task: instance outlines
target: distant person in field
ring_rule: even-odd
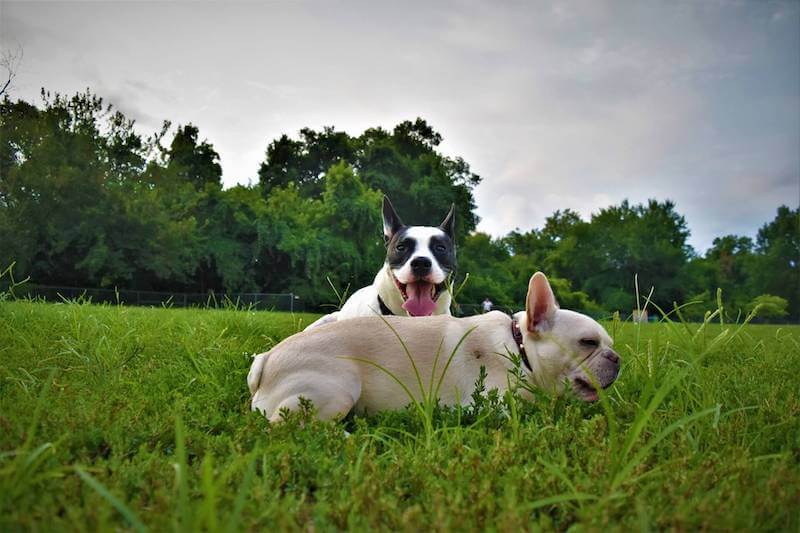
[[[482,303],[482,308],[484,313],[491,311],[493,306],[493,302],[490,300],[488,296],[487,296]]]

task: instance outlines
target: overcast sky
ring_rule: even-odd
[[[692,245],[703,253],[715,236],[732,233],[754,235],[760,225],[772,219],[779,204],[800,204],[800,2],[708,1],[682,2],[426,2],[338,1],[234,3],[78,3],[0,2],[0,43],[4,49],[21,45],[25,53],[12,96],[37,102],[40,87],[69,94],[87,87],[136,120],[142,132],[154,132],[164,118],[182,124],[192,121],[220,153],[225,185],[254,181],[267,144],[284,132],[295,136],[300,128],[331,125],[355,135],[372,126],[391,128],[400,121],[421,116],[444,136],[443,153],[463,157],[484,180],[475,192],[481,229],[498,237],[512,230],[538,228],[555,209],[571,208],[585,215],[621,200],[673,199],[690,224]]]

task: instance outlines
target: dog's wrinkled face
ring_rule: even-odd
[[[559,309],[547,279],[543,274],[537,272],[530,281],[525,315],[522,317],[526,324],[524,342],[532,363],[536,365],[533,376],[538,385],[554,392],[563,392],[566,383],[577,396],[587,401],[597,401],[599,388],[607,388],[617,379],[620,367],[620,357],[612,348],[613,341],[601,325],[588,316],[571,311]]]
[[[427,316],[432,314],[436,308],[436,302],[445,288],[445,281],[456,266],[454,236],[454,206],[439,227],[419,226],[405,226],[396,213],[388,198],[384,197],[383,217],[387,251],[386,261],[404,302],[402,306],[411,316]]]

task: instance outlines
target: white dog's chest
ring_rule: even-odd
[[[381,313],[380,306],[378,300],[378,291],[374,285],[370,285],[355,292],[347,301],[339,312],[338,318],[339,320],[364,316],[368,316]]]

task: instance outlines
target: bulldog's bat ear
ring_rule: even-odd
[[[540,333],[552,327],[555,314],[558,309],[558,304],[547,278],[542,272],[537,272],[530,278],[526,302],[527,324],[528,330],[533,333]]]
[[[404,225],[402,221],[396,212],[388,197],[384,195],[383,202],[383,207],[382,211],[383,215],[383,224],[385,241],[388,242],[395,233],[401,229]]]
[[[455,205],[456,204],[452,203],[449,211],[443,222],[439,226],[440,229],[449,236],[452,241],[455,242],[454,224],[455,212]]]

